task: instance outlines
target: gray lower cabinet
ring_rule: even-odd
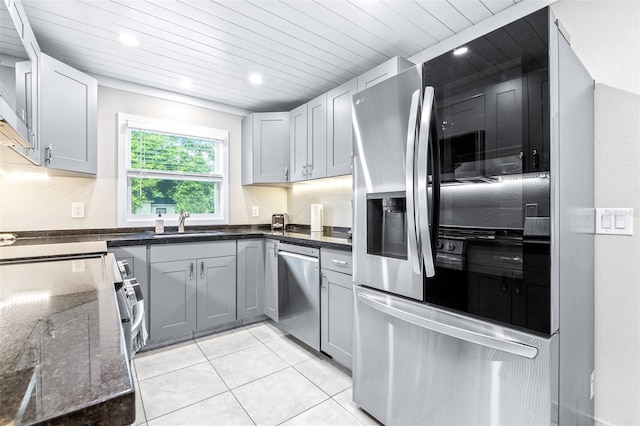
[[[113,254],[116,260],[126,260],[129,264],[132,272],[132,276],[135,277],[139,284],[144,298],[145,318],[145,323],[147,330],[150,330],[149,317],[148,313],[150,309],[149,284],[147,256],[147,245],[142,245],[140,246],[135,246],[113,247],[108,249],[109,252]]]
[[[338,363],[350,369],[352,364],[354,300],[353,291],[351,253],[331,250],[321,249],[322,282],[321,287],[321,350],[332,357]]]
[[[260,240],[239,240],[237,243],[237,320],[250,320],[264,314],[264,285],[265,281],[264,242],[261,238]]]
[[[279,321],[278,286],[278,241],[273,241],[267,240],[265,244],[264,273],[265,280],[264,287],[264,299],[265,303],[264,310],[265,315],[277,322]]]
[[[150,337],[153,341],[174,339],[186,336],[194,332],[207,330],[236,320],[236,245],[235,241],[165,245],[151,246],[150,253]]]
[[[151,263],[151,270],[152,296],[150,303],[150,337],[154,340],[164,340],[184,336],[189,334],[196,329],[196,290],[195,259]]]
[[[232,256],[198,259],[198,270],[196,282],[197,292],[197,307],[196,330],[201,331],[219,326],[236,320],[236,254]]]

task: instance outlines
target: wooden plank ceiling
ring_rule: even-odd
[[[24,7],[41,48],[46,53],[76,68],[89,73],[184,94],[252,111],[289,110],[395,56],[409,57],[515,4],[522,0],[364,0],[344,1],[267,0],[253,1],[227,0],[214,1],[196,0],[23,0]],[[117,40],[123,32],[139,38],[139,47],[127,47]],[[246,80],[251,73],[260,73],[265,81],[259,87]],[[189,89],[182,88],[179,84],[185,78],[194,85]]]

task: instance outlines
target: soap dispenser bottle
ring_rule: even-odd
[[[161,213],[159,213],[158,216],[155,221],[155,233],[158,234],[162,234],[164,231],[164,220],[161,215]]]

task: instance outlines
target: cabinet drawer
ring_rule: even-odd
[[[321,268],[343,273],[348,274],[352,274],[353,265],[352,260],[352,253],[347,251],[341,251],[321,248]]]
[[[226,256],[234,256],[236,253],[236,241],[222,241],[220,242],[186,243],[182,244],[152,245],[150,249],[150,262],[154,263],[158,262],[182,260]]]

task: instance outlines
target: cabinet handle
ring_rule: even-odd
[[[190,264],[190,280],[193,280],[194,268],[194,264],[192,261]]]
[[[533,161],[532,159],[533,163],[532,165],[534,170],[538,170],[539,166],[539,155],[536,149],[534,149],[532,153]]]
[[[326,290],[327,287],[326,282],[326,276],[323,272],[323,274],[321,274],[321,288],[324,290]]]
[[[519,284],[516,284],[515,287],[515,292],[516,294],[520,294],[520,288]]]
[[[202,260],[201,265],[201,278],[204,279],[204,263]]]
[[[306,166],[307,170],[307,174],[306,176],[307,178],[311,178],[312,172],[312,166],[311,164],[307,164]]]
[[[52,144],[48,144],[50,145],[45,149],[45,161],[46,163],[50,163],[52,158],[52,154],[53,148]]]
[[[335,264],[342,266],[346,266],[349,264],[345,261],[342,261],[334,259],[332,259],[332,262]]]
[[[274,253],[274,257],[277,257],[277,244],[274,244],[274,251],[273,249]]]
[[[289,180],[289,171],[288,167],[285,166],[284,171],[284,178],[287,183]]]
[[[502,286],[502,291],[505,292],[506,292],[507,288],[505,283],[503,281]]]

